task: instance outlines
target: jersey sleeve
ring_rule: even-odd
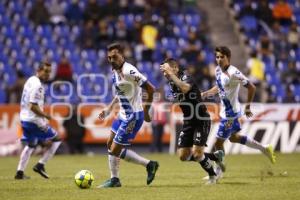
[[[244,86],[248,84],[249,83],[249,79],[241,72],[237,69],[235,69],[232,75],[232,78],[240,83]]]
[[[137,85],[142,86],[147,80],[147,78],[134,67],[129,68],[126,72],[125,70],[125,77],[126,77],[131,81],[136,83]]]
[[[43,90],[42,86],[40,85],[35,87],[30,91],[29,98],[29,102],[32,103],[38,103],[41,99],[42,101],[43,96],[42,92]]]

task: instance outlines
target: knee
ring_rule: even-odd
[[[203,156],[204,152],[202,151],[196,151],[198,152],[193,152],[193,156],[196,161],[199,161]]]
[[[110,150],[112,143],[111,141],[107,141],[107,143],[106,144],[108,149]]]

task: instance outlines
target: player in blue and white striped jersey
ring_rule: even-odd
[[[240,135],[239,132],[241,129],[239,119],[243,114],[242,108],[238,99],[239,90],[241,83],[248,91],[247,101],[245,107],[244,114],[249,118],[253,116],[250,105],[252,101],[255,94],[255,87],[237,68],[230,64],[231,52],[229,48],[224,46],[220,46],[215,48],[215,54],[217,65],[215,72],[216,80],[216,86],[207,91],[206,91],[201,94],[203,98],[215,95],[218,93],[221,101],[221,105],[220,114],[221,119],[219,127],[217,134],[217,139],[215,144],[215,148],[219,150],[221,149],[224,150],[223,143],[228,139],[234,143],[239,143],[247,146],[251,148],[258,149],[268,157],[272,163],[275,163],[275,157],[273,149],[271,145],[263,145],[256,141],[244,135]],[[222,169],[223,173],[225,171],[225,167],[224,163],[218,163]]]
[[[120,187],[121,185],[119,177],[119,160],[120,158],[133,163],[145,166],[147,170],[147,184],[149,185],[153,180],[159,165],[158,162],[149,160],[139,155],[135,152],[127,148],[135,137],[142,125],[143,121],[150,122],[151,118],[149,114],[149,110],[153,99],[154,88],[144,75],[143,75],[132,65],[126,62],[124,57],[122,44],[115,43],[108,46],[108,60],[112,67],[113,77],[112,75],[113,85],[116,91],[116,95],[110,105],[99,114],[100,120],[103,120],[111,111],[114,105],[119,101],[120,109],[118,118],[113,122],[110,136],[107,140],[109,165],[112,177],[103,184],[98,187],[105,187],[103,188],[114,187]],[[144,106],[142,103],[142,88],[147,92],[148,97]]]

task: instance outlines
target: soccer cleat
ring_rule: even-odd
[[[221,168],[222,172],[225,172],[226,171],[225,160],[225,155],[223,150],[218,150],[213,153],[218,159],[218,161],[216,161],[217,165]]]
[[[216,184],[218,179],[217,176],[209,176],[209,178],[205,184],[206,185],[212,185]]]
[[[265,154],[270,160],[272,164],[275,164],[276,162],[276,158],[272,145],[267,145],[267,147],[265,149]]]
[[[155,161],[150,161],[147,165],[146,170],[147,168],[147,185],[152,184],[150,183],[154,180],[156,172],[157,171],[159,167],[159,163]]]
[[[37,172],[38,173],[43,177],[47,179],[49,178],[49,177],[45,170],[44,165],[45,164],[38,163],[33,167],[33,171]]]
[[[30,179],[30,177],[25,175],[23,171],[17,171],[15,177],[14,178],[18,180],[25,179]]]
[[[121,184],[119,178],[115,177],[114,177],[110,179],[109,179],[106,181],[101,185],[97,186],[97,188],[108,188],[117,187],[121,187]]]
[[[221,179],[222,177],[223,179],[223,171],[222,171],[220,166],[219,165],[215,165],[214,168],[214,172],[215,170],[217,180]],[[201,179],[203,180],[209,180],[210,176],[206,176]]]

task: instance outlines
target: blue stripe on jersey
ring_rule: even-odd
[[[128,117],[132,115],[133,114],[133,110],[129,102],[126,98],[122,97],[119,96],[119,99],[121,103],[122,108],[125,110],[126,117]]]
[[[226,97],[226,94],[224,89],[221,83],[220,72],[217,72],[216,75],[216,82],[220,90],[221,94],[221,99],[225,107],[226,118],[227,117],[235,117],[236,115],[233,110],[233,108],[230,102]]]

